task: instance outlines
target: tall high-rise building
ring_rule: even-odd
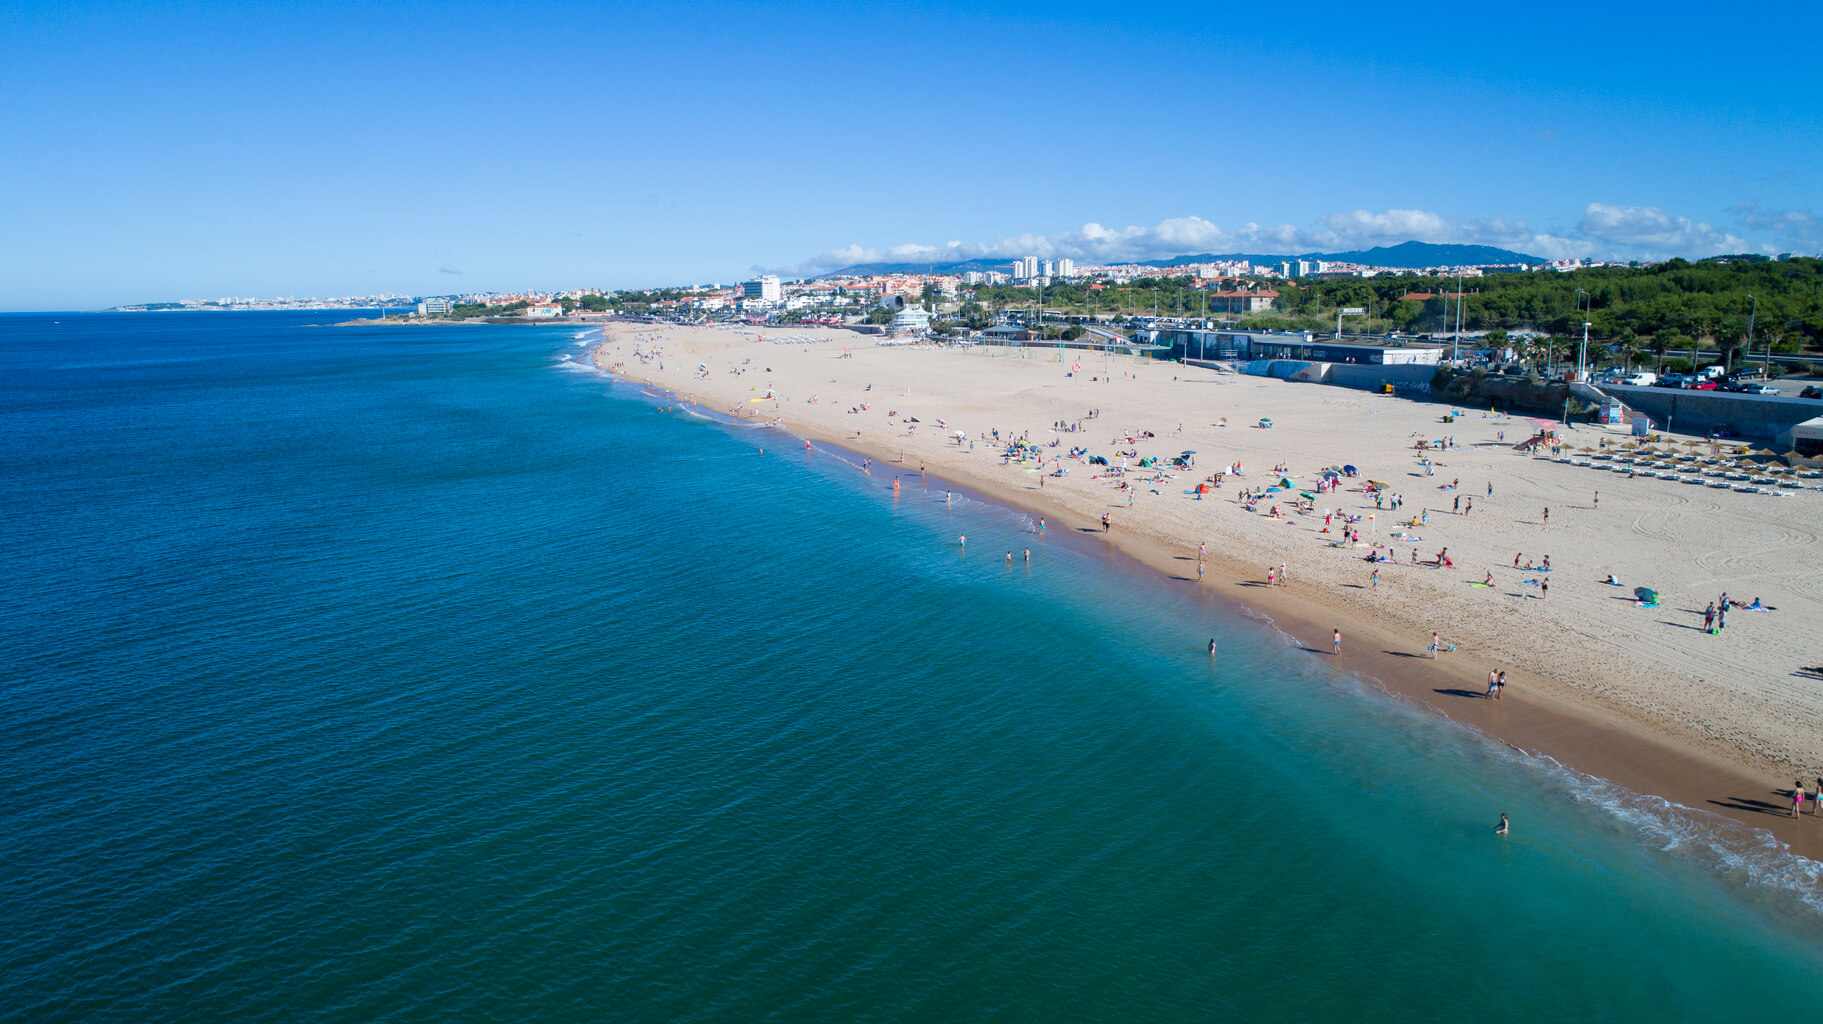
[[[1011,262],[1011,275],[1014,280],[1024,280],[1028,275],[1026,268],[1026,262],[1022,259]]]
[[[1039,276],[1040,269],[1037,257],[1033,256],[1026,256],[1023,261],[1025,272],[1025,277],[1030,278]]]
[[[1073,260],[1068,258],[1062,258],[1056,261],[1055,272],[1058,277],[1069,279],[1075,277],[1075,269]]]
[[[773,303],[780,301],[782,294],[779,278],[773,275],[761,275],[756,280],[743,283],[743,295],[744,299]]]
[[[1055,270],[1053,261],[1049,260],[1043,260],[1040,264],[1040,276],[1048,278],[1054,276]]]

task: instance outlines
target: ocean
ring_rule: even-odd
[[[1818,867],[1747,827],[1617,788],[1497,744],[1334,671],[1248,611],[1141,570],[1093,537],[912,478],[793,437],[684,410],[586,367],[590,331],[576,328],[336,328],[346,313],[0,315],[0,722],[0,1019],[26,1021],[826,1021],[1806,1019],[1823,1000]]]

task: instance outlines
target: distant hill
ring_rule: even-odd
[[[1428,267],[1525,263],[1536,264],[1548,262],[1542,258],[1495,247],[1478,245],[1425,243],[1416,241],[1409,241],[1388,247],[1377,247],[1368,250],[1325,254],[1316,258],[1328,261],[1358,263],[1376,266],[1416,269]]]
[[[1425,267],[1524,263],[1535,264],[1547,262],[1541,258],[1491,246],[1429,243],[1409,241],[1397,245],[1350,252],[1290,254],[1193,254],[1146,261],[1137,261],[1138,265],[1164,268],[1198,263],[1236,261],[1267,265],[1295,259],[1356,263],[1389,268],[1420,269]],[[1011,259],[975,259],[967,261],[924,263],[903,262],[859,264],[832,271],[832,275],[853,275],[923,273],[962,273],[970,271],[1005,271]]]

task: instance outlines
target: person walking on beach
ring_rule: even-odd
[[[1370,584],[1373,589],[1376,589],[1380,578],[1380,574],[1377,566],[1372,572],[1370,578]]]
[[[1458,493],[1453,500],[1453,506],[1452,510],[1454,514],[1460,514],[1461,510],[1461,497]]]
[[[1266,582],[1269,588],[1274,586],[1276,583],[1276,579],[1275,570],[1269,566],[1267,573],[1267,578]]]
[[[1432,631],[1429,649],[1430,656],[1433,660],[1437,658],[1439,650],[1441,646],[1438,631]]]
[[[1101,522],[1104,532],[1109,532],[1111,524],[1111,516],[1105,512],[1101,518]]]
[[[1593,507],[1597,509],[1599,508],[1599,492],[1598,490],[1594,492],[1593,499]]]
[[[1713,626],[1716,615],[1715,603],[1710,602],[1704,611],[1703,628],[1705,632],[1713,634],[1714,630]]]
[[[1546,579],[1540,582],[1541,591],[1540,596],[1541,600],[1548,597],[1549,581]]]
[[[1543,511],[1543,523],[1541,528],[1548,528],[1549,512],[1549,508],[1545,507]]]
[[[1490,480],[1487,486],[1487,497],[1491,498],[1493,491],[1493,486]]]
[[[1496,670],[1489,670],[1487,688],[1484,699],[1495,699],[1498,689],[1498,676]]]
[[[1463,516],[1472,513],[1472,496],[1467,501],[1464,509]]]
[[[1805,791],[1801,780],[1794,780],[1793,803],[1793,810],[1792,815],[1795,819],[1801,816],[1801,811],[1805,797]]]
[[[1502,811],[1498,824],[1493,828],[1493,832],[1498,835],[1505,835],[1509,833],[1509,822],[1507,814]]]
[[[1507,673],[1502,669],[1498,674],[1495,695],[1496,700],[1502,699],[1507,682]]]
[[[1342,636],[1338,628],[1333,633],[1333,653],[1339,656],[1342,643]]]
[[[1197,571],[1198,574],[1197,581],[1200,586],[1203,582],[1206,567],[1204,562],[1199,561]]]

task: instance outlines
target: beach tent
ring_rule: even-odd
[[[1109,461],[1106,457],[1098,455],[1092,455],[1088,457],[1087,462],[1092,465],[1109,465]]]
[[[1657,591],[1653,589],[1645,587],[1637,587],[1634,592],[1636,599],[1644,604],[1651,605],[1657,605],[1659,602],[1659,595]]]

